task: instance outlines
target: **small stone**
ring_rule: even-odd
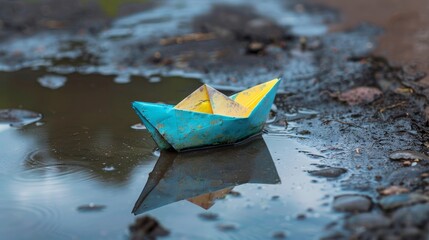
[[[306,219],[306,215],[302,213],[300,215],[299,213],[296,217],[297,220],[302,220]]]
[[[331,230],[323,234],[319,239],[322,240],[332,240],[347,239],[345,232],[337,229],[333,229],[335,230]]]
[[[264,51],[265,47],[265,45],[263,43],[259,42],[252,42],[250,43],[249,43],[246,49],[246,52],[249,54],[258,54]]]
[[[383,197],[379,202],[380,205],[382,209],[387,210],[391,210],[400,207],[417,203],[425,202],[429,200],[429,197],[424,195],[413,193],[409,194],[407,193],[403,193],[405,194],[392,195]]]
[[[372,202],[370,198],[366,196],[362,195],[357,195],[352,194],[348,195],[343,195],[335,197],[333,204],[333,209],[340,212],[366,212],[370,210],[372,206]]]
[[[411,166],[411,161],[404,161],[402,164],[402,165],[407,167]]]
[[[241,197],[241,193],[233,190],[229,192],[228,195],[235,197]]]
[[[331,167],[327,167],[329,168],[326,168],[318,170],[314,170],[308,171],[310,175],[318,177],[332,178],[336,178],[347,172],[347,170],[343,168]]]
[[[428,221],[429,223],[429,204],[416,204],[418,205],[409,206],[401,208],[397,210],[393,213],[392,218],[395,224],[404,227],[411,227],[409,226],[416,227],[424,227],[424,226]]]
[[[277,200],[281,197],[277,195],[273,196],[272,195],[271,200]]]
[[[402,229],[400,236],[401,234],[402,239],[423,239],[423,236],[421,236],[425,233],[419,229],[415,227],[408,227],[404,229]]]
[[[361,154],[361,149],[360,148],[356,148],[355,151],[356,154]]]
[[[107,207],[104,205],[100,205],[92,203],[90,203],[88,204],[79,206],[77,209],[80,212],[98,212],[103,210]]]
[[[389,157],[392,160],[413,160],[417,159],[422,160],[429,160],[429,157],[422,153],[414,151],[406,150],[398,150],[400,151],[395,151],[390,154]]]
[[[217,225],[217,229],[223,232],[235,231],[238,228],[236,224],[230,223],[222,223]]]
[[[171,233],[166,229],[155,219],[149,216],[142,216],[144,217],[137,218],[134,223],[135,224],[130,225],[129,229],[131,234],[130,239],[134,240],[147,239],[157,239],[158,237],[162,237],[167,236]]]
[[[421,183],[421,174],[428,172],[428,168],[420,167],[409,167],[407,168],[400,168],[392,173],[390,175],[387,182],[392,185],[398,185],[408,188],[412,188],[420,185]]]
[[[308,135],[312,133],[308,130],[301,130],[303,131],[299,131],[298,134],[303,135]]]
[[[210,221],[214,221],[219,219],[219,215],[215,213],[207,212],[202,213],[198,214],[199,217],[204,220]]]
[[[363,213],[355,215],[351,217],[346,220],[345,227],[348,229],[353,229],[360,228],[373,229],[386,227],[390,225],[391,223],[389,219],[380,213],[376,212],[372,212],[368,213]]]
[[[278,231],[278,232],[273,233],[272,237],[275,239],[286,239],[287,235],[286,233],[282,231]]]

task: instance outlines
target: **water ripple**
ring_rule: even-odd
[[[43,206],[26,203],[21,203],[12,202],[8,203],[0,203],[0,223],[0,236],[19,236],[27,234],[31,237],[34,233],[54,232],[58,228],[59,218],[59,213],[57,209],[52,208],[48,208]],[[24,232],[17,232],[16,226],[19,226],[19,228],[25,230]]]

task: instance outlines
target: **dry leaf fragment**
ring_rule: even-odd
[[[405,188],[406,187],[396,186],[392,186],[388,187],[379,191],[380,194],[383,195],[391,195],[405,193],[409,192],[409,189]]]
[[[347,102],[350,105],[356,105],[360,104],[369,103],[375,100],[380,97],[382,93],[378,88],[372,87],[360,86],[362,87],[357,87],[344,92],[339,94],[337,98],[341,101]]]

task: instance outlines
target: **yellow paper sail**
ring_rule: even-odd
[[[208,85],[205,84],[192,93],[173,108],[177,109],[220,115],[235,117],[248,117],[250,114],[260,101],[272,88],[279,80],[276,79],[271,81],[255,86],[239,93],[231,97],[227,96]]]

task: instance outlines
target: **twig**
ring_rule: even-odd
[[[195,41],[204,41],[213,39],[216,37],[214,33],[192,33],[190,34],[186,34],[186,35],[168,38],[164,38],[159,41],[159,44],[162,45],[181,44],[186,42]]]
[[[386,111],[387,110],[389,110],[403,105],[406,104],[406,101],[403,101],[398,103],[385,107],[380,109],[379,112],[382,113]]]
[[[345,122],[340,120],[335,119],[333,120],[339,123],[355,127],[360,128],[362,127],[359,126],[349,122]]]

